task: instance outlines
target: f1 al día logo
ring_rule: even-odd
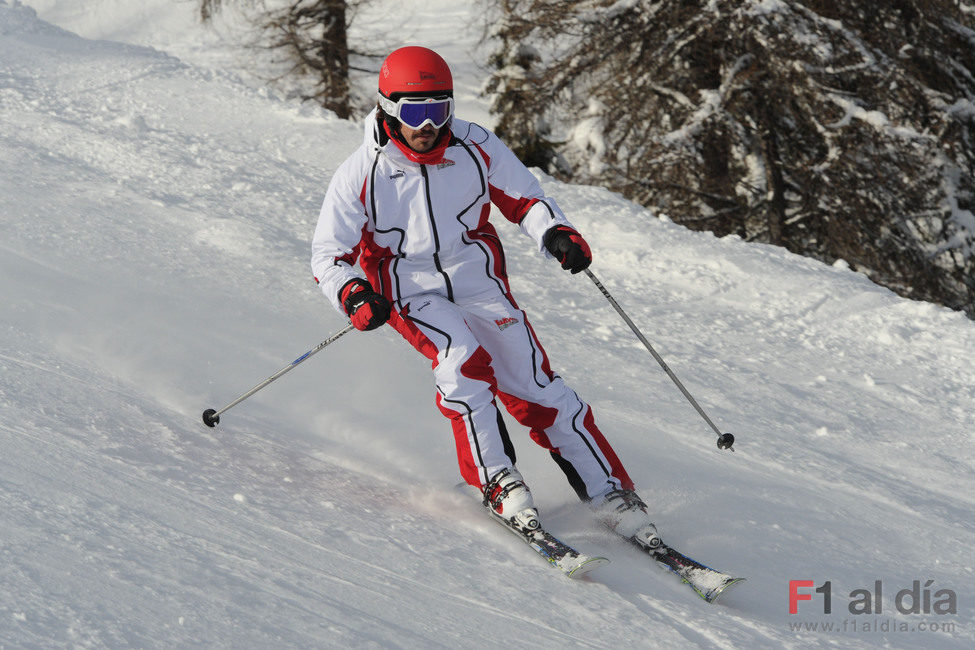
[[[847,594],[836,594],[838,600],[846,595],[844,614],[851,615],[840,621],[819,619],[820,615],[832,615],[834,610],[834,591],[832,581],[828,580],[817,586],[816,580],[789,580],[789,615],[805,614],[815,618],[803,621],[790,618],[789,628],[796,632],[814,632],[840,634],[863,632],[897,633],[904,632],[929,632],[952,633],[956,631],[955,619],[943,618],[958,613],[957,593],[952,589],[942,587],[933,580],[913,580],[909,586],[891,589],[881,580],[875,580],[873,586],[854,589]]]
[[[893,598],[895,611],[903,615],[918,614],[952,615],[957,613],[957,596],[954,590],[945,588],[935,589],[934,580],[914,580],[911,586],[897,590]],[[800,601],[820,601],[819,611],[824,614],[831,614],[833,607],[833,595],[832,582],[828,580],[817,587],[814,580],[789,580],[789,614],[798,614]],[[884,594],[885,590],[883,581],[876,579],[872,589],[866,588],[853,589],[849,594],[848,611],[851,615],[885,614]],[[810,604],[810,613],[817,613],[815,605]]]

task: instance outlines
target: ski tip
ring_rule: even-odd
[[[706,594],[702,594],[702,597],[709,603],[713,603],[722,595],[734,586],[746,581],[746,578],[731,578]]]
[[[589,557],[584,560],[566,572],[566,575],[575,579],[579,578],[595,569],[610,563],[610,559],[603,557]]]

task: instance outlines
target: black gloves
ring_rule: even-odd
[[[549,229],[543,236],[543,243],[545,247],[561,264],[562,268],[575,274],[587,268],[592,263],[592,257],[590,249],[587,243],[577,231],[567,226],[559,225]]]
[[[340,300],[354,327],[361,331],[372,330],[384,324],[390,318],[391,305],[385,297],[374,291],[367,281],[359,279],[354,279],[344,285],[340,293]]]

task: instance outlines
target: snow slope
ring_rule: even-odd
[[[488,643],[567,647],[892,647],[969,648],[975,641],[975,439],[975,324],[955,312],[897,297],[858,275],[763,246],[686,231],[601,189],[542,181],[593,244],[598,275],[717,423],[738,435],[737,453],[717,451],[713,435],[585,277],[570,276],[535,254],[513,226],[501,221],[515,293],[529,312],[557,370],[587,399],[647,499],[664,538],[694,557],[750,579],[713,607],[593,523],[550,460],[509,420],[525,473],[549,528],[572,544],[614,560],[585,581],[571,581],[550,569],[453,489],[458,479],[449,429],[435,408],[427,363],[390,331],[351,334],[232,411],[211,431],[198,420],[204,407],[220,407],[344,325],[308,277],[308,245],[327,178],[359,141],[360,127],[248,85],[239,74],[139,45],[80,37],[41,20],[25,5],[0,2],[0,647],[480,647]],[[894,596],[915,581],[957,593],[956,613],[900,614]],[[789,615],[789,581],[832,581],[833,613],[824,615],[819,594]],[[884,612],[851,615],[849,593],[882,582]],[[379,394],[396,408],[377,408]]]

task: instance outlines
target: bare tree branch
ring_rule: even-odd
[[[951,0],[891,0],[866,7],[856,0],[804,0],[758,6],[750,0],[630,0],[503,0],[490,88],[500,133],[525,160],[576,182],[602,184],[650,207],[659,206],[676,222],[776,244],[829,263],[841,258],[904,295],[945,304],[975,317],[975,106],[975,17]]]

